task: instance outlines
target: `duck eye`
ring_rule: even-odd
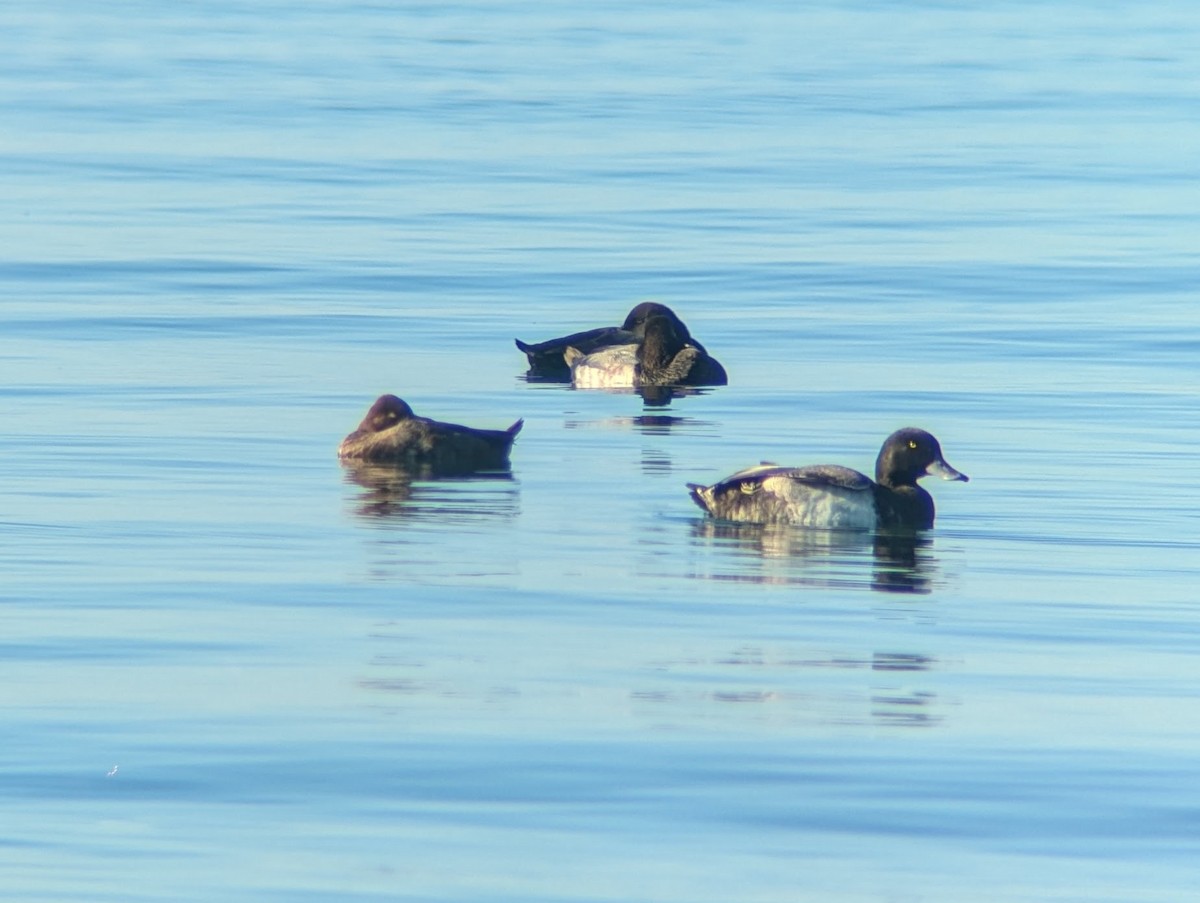
[[[908,448],[914,450],[918,448],[918,442],[914,439],[910,439],[908,442]]]

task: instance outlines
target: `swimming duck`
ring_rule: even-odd
[[[684,386],[723,384],[728,381],[722,366],[689,337],[686,327],[673,315],[652,314],[644,322],[642,339],[639,343],[617,345],[586,353],[574,347],[568,347],[564,353],[564,359],[570,369],[572,382],[577,388],[618,388]]]
[[[340,459],[379,462],[426,468],[443,472],[464,472],[507,467],[512,443],[524,424],[520,419],[505,430],[486,430],[437,421],[415,415],[409,405],[395,395],[385,394],[376,400],[356,430],[343,440],[338,450]]]
[[[887,437],[876,460],[875,481],[852,469],[836,465],[785,467],[767,463],[742,470],[711,486],[687,484],[694,503],[713,516],[724,520],[761,523],[787,523],[825,529],[873,529],[877,527],[897,527],[920,530],[933,527],[935,511],[932,497],[916,481],[927,475],[966,482],[968,477],[951,467],[944,459],[938,440],[924,429],[904,428]]]
[[[706,354],[702,345],[690,336],[686,327],[675,313],[668,306],[655,302],[641,302],[630,311],[621,326],[597,328],[537,343],[527,343],[516,338],[515,345],[526,354],[530,366],[529,375],[540,379],[570,381],[571,377],[570,369],[565,359],[565,351],[571,347],[586,355],[608,347],[636,344],[642,340],[647,320],[654,316],[665,316],[672,320],[686,341]],[[707,368],[705,385],[724,385],[728,381],[724,371],[713,359]]]

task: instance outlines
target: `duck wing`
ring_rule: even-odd
[[[586,354],[606,346],[636,343],[640,338],[632,332],[616,327],[599,327],[535,343],[528,343],[518,339],[514,340],[517,348],[526,354],[531,366],[544,365],[549,362],[556,362],[559,367],[563,366],[562,355],[568,347],[573,347]]]
[[[856,491],[869,491],[874,484],[869,477],[853,469],[838,465],[812,465],[800,467],[775,467],[772,476],[779,477],[795,482],[815,487]]]
[[[770,481],[781,480],[798,483],[817,488],[828,488],[852,491],[868,491],[874,483],[867,476],[850,468],[837,465],[816,465],[797,467],[790,467],[765,463],[741,470],[723,479],[712,487],[716,492],[735,487],[746,493],[752,492]]]
[[[506,453],[523,426],[523,418],[517,421],[506,429],[499,430],[475,428],[459,424],[443,422],[425,419],[425,434],[431,442],[461,443],[466,447],[472,447],[477,443]]]

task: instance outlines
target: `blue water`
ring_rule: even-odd
[[[1200,320],[1194,309],[1199,14],[1188,4],[693,4],[15,3],[0,10],[0,453],[1,887],[17,901],[297,900],[957,903],[961,901],[1181,901],[1200,892],[1200,548],[1195,481]],[[883,436],[906,424],[929,428],[971,483],[937,483],[938,525],[914,547],[705,521],[683,489],[764,460],[871,467]],[[671,304],[730,372],[731,385],[647,408],[640,398],[527,381],[513,337],[533,340],[619,320],[645,298]],[[342,469],[333,451],[380,392],[401,394],[420,414],[494,429],[525,417],[508,476],[429,482]]]

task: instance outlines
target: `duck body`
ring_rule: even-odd
[[[723,385],[727,383],[727,375],[719,362],[709,356],[702,346],[691,338],[685,326],[673,315],[652,314],[642,326],[642,336],[637,343],[611,346],[589,353],[569,346],[563,354],[570,371],[572,384],[578,388],[620,388]]]
[[[505,430],[478,429],[417,416],[406,402],[393,395],[383,395],[374,403],[357,429],[346,437],[339,446],[338,455],[343,460],[394,464],[436,473],[462,473],[507,467],[512,445],[523,424],[523,420],[518,420]]]
[[[516,347],[527,355],[531,375],[570,377],[569,365],[565,362],[565,351],[571,347],[587,355],[608,347],[635,344],[640,340],[640,335],[624,328],[614,326],[596,328],[537,343],[527,343],[515,338]]]
[[[879,528],[931,529],[936,513],[932,497],[916,481],[930,474],[947,480],[968,481],[968,477],[946,463],[937,440],[923,429],[907,428],[895,432],[885,441],[877,459],[875,481],[853,469],[837,465],[790,467],[766,464],[744,469],[710,486],[687,484],[694,503],[712,516],[724,520],[753,523],[783,523],[830,530],[867,530]]]

